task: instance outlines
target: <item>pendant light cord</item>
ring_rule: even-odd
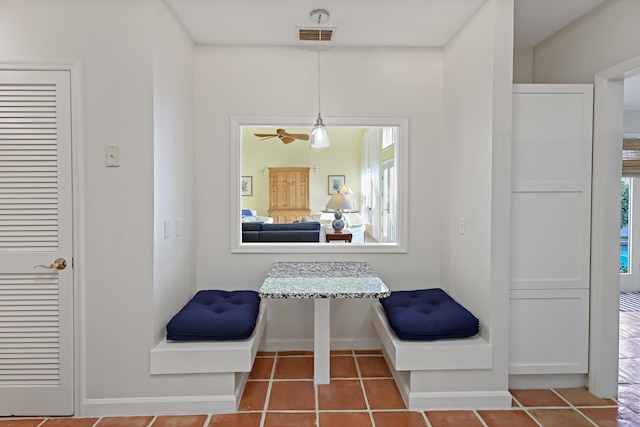
[[[320,71],[321,65],[321,41],[322,43],[321,35],[322,31],[320,26],[322,18],[321,12],[318,16],[318,31],[319,29],[317,57],[318,63],[318,108],[319,112],[318,117],[322,116],[321,115],[321,69]]]

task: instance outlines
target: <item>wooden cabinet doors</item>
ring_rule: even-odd
[[[289,168],[269,168],[269,181],[270,185],[269,196],[269,210],[268,215],[274,218],[274,223],[289,223],[300,219],[306,215],[309,215],[309,167],[291,167]]]

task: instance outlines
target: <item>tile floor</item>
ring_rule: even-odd
[[[289,426],[372,427],[529,427],[566,427],[599,426],[640,427],[640,312],[620,312],[620,347],[619,396],[617,400],[596,398],[585,389],[512,390],[513,400],[512,408],[507,410],[407,411],[380,351],[334,351],[331,357],[331,384],[313,387],[313,358],[310,352],[259,353],[255,363],[237,412],[232,414],[82,418],[47,418],[0,419],[0,427],[212,427],[285,427]]]

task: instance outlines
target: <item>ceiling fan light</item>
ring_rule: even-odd
[[[319,149],[330,148],[330,142],[327,130],[320,115],[319,115],[313,128],[311,132],[310,139],[310,148],[315,149]]]

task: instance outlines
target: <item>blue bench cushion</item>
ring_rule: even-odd
[[[252,334],[255,327],[260,305],[260,297],[256,291],[242,290],[233,291],[213,290],[201,290],[167,323],[167,340],[187,341],[202,340],[240,340],[249,338]]]
[[[395,291],[387,298],[379,299],[384,309],[390,326],[401,340],[424,341],[452,338],[464,338],[476,335],[479,330],[479,320],[465,308],[458,303],[440,288],[406,291]]]

